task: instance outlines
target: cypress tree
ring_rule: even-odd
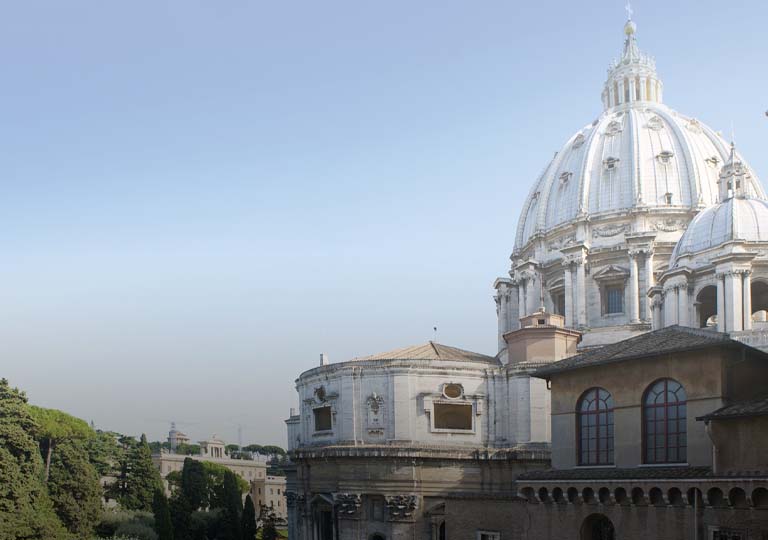
[[[94,466],[89,461],[86,441],[66,440],[59,443],[50,463],[50,473],[48,481],[48,490],[55,510],[61,521],[68,530],[79,538],[85,538],[90,536],[102,513],[102,490],[98,474]]]
[[[251,496],[249,493],[245,499],[241,522],[242,536],[242,540],[256,540],[257,529],[255,507]]]
[[[164,493],[161,489],[156,489],[153,498],[153,510],[155,522],[154,528],[158,535],[158,540],[174,540],[173,529],[168,501]]]
[[[241,493],[238,486],[237,478],[232,471],[228,470],[224,473],[223,492],[223,505],[224,509],[223,522],[223,540],[241,540],[242,536],[241,526],[242,512],[243,507],[242,504]]]
[[[120,502],[126,509],[135,510],[151,511],[155,490],[163,488],[160,476],[151,459],[151,451],[147,442],[146,436],[142,434],[140,441],[130,452],[128,458],[128,475],[124,497]]]
[[[44,467],[41,455],[34,437],[37,426],[30,413],[26,396],[17,389],[11,387],[6,379],[0,379],[0,538],[16,538],[48,540],[54,540],[67,537],[67,533],[62,526],[54,511],[43,482]]]
[[[181,491],[191,509],[198,510],[209,506],[208,485],[208,475],[202,462],[189,458],[185,458],[181,476]]]

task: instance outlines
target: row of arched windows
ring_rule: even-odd
[[[642,431],[643,461],[648,464],[671,463],[684,463],[687,459],[686,405],[687,401],[685,390],[681,384],[671,379],[661,379],[650,385],[644,393],[642,404]],[[610,465],[614,463],[614,408],[612,395],[603,388],[595,387],[584,392],[577,405],[577,422],[579,446],[579,465]]]

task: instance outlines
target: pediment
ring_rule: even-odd
[[[602,281],[625,279],[629,276],[629,271],[625,268],[614,265],[610,265],[601,269],[593,274],[593,280]]]

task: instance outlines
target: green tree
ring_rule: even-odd
[[[91,535],[94,527],[100,518],[102,510],[101,500],[102,494],[99,476],[95,468],[89,461],[86,442],[74,439],[59,442],[55,453],[52,458],[48,483],[48,491],[57,515],[68,531],[81,538]]]
[[[192,518],[193,510],[189,503],[179,490],[170,500],[170,513],[174,537],[174,540],[191,540]]]
[[[190,444],[182,443],[177,445],[175,453],[179,455],[201,455],[201,448],[199,444]]]
[[[163,491],[159,488],[155,490],[153,501],[154,527],[158,536],[158,540],[174,540],[173,529],[168,501]]]
[[[242,538],[244,540],[256,540],[257,528],[255,507],[250,494],[248,494],[245,499],[241,522]]]
[[[58,410],[34,406],[30,406],[30,410],[38,425],[37,437],[40,442],[41,450],[45,457],[45,470],[44,479],[47,483],[49,477],[51,461],[55,447],[65,441],[78,439],[86,440],[94,436],[93,430],[85,421]]]
[[[278,540],[279,536],[276,527],[276,522],[277,518],[275,514],[270,510],[268,510],[262,519],[263,521],[261,540]]]
[[[120,466],[120,476],[115,484],[113,491],[117,500],[125,509],[151,511],[155,489],[162,489],[162,482],[158,471],[152,462],[150,450],[145,435],[142,434],[140,441],[132,443],[124,438],[121,440],[126,449],[125,456]]]
[[[242,503],[241,492],[238,486],[237,477],[232,471],[227,470],[224,476],[223,489],[223,508],[224,512],[223,519],[223,540],[241,540],[242,536],[241,526],[242,512],[243,508]]]
[[[113,476],[121,460],[124,456],[124,450],[118,442],[122,436],[115,432],[96,430],[94,436],[87,440],[87,449],[89,457],[89,461],[94,465],[100,477],[109,476]]]
[[[226,508],[225,497],[224,482],[226,473],[231,471],[219,463],[207,462],[202,462],[208,478],[208,506],[212,508]],[[250,488],[249,483],[239,476],[234,475],[238,490],[242,494],[247,493]]]
[[[34,435],[38,428],[30,411],[25,394],[10,386],[6,379],[0,379],[0,539],[13,538],[29,540],[54,540],[66,538],[67,534],[56,515],[43,482],[44,466]]]
[[[192,510],[198,510],[209,506],[209,481],[207,472],[202,462],[189,458],[185,458],[181,474],[181,493],[185,498]]]

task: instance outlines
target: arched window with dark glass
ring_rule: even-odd
[[[609,465],[614,463],[614,431],[613,402],[611,394],[603,388],[593,388],[586,391],[579,400],[577,411],[578,423],[579,451],[579,465]]]
[[[686,427],[687,409],[686,405],[687,399],[685,391],[682,385],[673,379],[662,379],[652,384],[646,391],[643,404],[644,442],[644,463],[676,463],[687,462],[687,431]]]

